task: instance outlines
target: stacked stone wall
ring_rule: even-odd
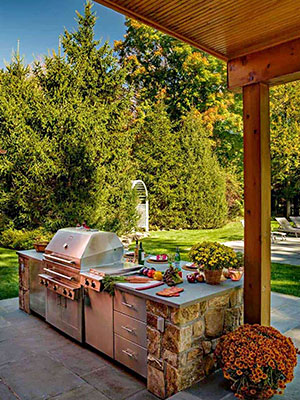
[[[213,359],[213,353],[220,337],[224,334],[233,330],[243,323],[243,288],[233,289],[228,293],[182,308],[176,308],[151,301],[147,301],[147,336],[148,358],[148,390],[161,398],[166,398],[177,392],[189,387],[215,370],[216,366]],[[160,318],[164,318],[164,329],[158,330],[159,322]]]

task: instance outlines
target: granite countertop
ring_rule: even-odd
[[[187,306],[218,296],[222,295],[232,290],[237,289],[243,286],[243,278],[239,281],[232,281],[230,278],[218,285],[209,285],[204,282],[202,283],[188,283],[185,276],[192,272],[182,270],[184,282],[177,286],[184,289],[184,291],[180,293],[180,297],[164,297],[156,295],[157,292],[168,287],[166,284],[146,290],[136,290],[135,287],[142,287],[144,284],[116,283],[116,287],[125,291],[146,299],[165,304],[178,308]],[[169,265],[155,265],[156,270],[165,270]],[[154,265],[146,262],[145,266],[149,267]],[[180,262],[183,265],[187,262]]]
[[[36,252],[36,250],[35,249],[31,249],[29,250],[23,250],[15,252],[17,253],[17,254],[28,258],[32,258],[37,260],[42,261],[44,254],[45,253],[40,252]]]

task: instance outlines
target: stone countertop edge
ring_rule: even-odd
[[[208,285],[205,283],[200,283],[190,284],[185,280],[183,284],[178,285],[178,287],[182,287],[186,290],[180,293],[180,297],[164,297],[156,295],[156,292],[168,287],[164,285],[149,289],[143,290],[136,290],[135,287],[141,287],[141,284],[117,283],[116,288],[142,298],[177,308],[182,308],[223,295],[233,290],[236,290],[243,287],[243,278],[239,281],[230,281],[228,280],[217,285]],[[205,292],[202,290],[205,286]]]
[[[43,259],[44,253],[40,252],[38,252],[34,249],[29,249],[31,250],[22,250],[16,251],[16,254],[24,257],[31,258],[41,261]]]

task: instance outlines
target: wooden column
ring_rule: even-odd
[[[245,212],[245,272],[244,295],[244,317],[245,323],[259,323],[265,325],[270,325],[270,289],[271,271],[270,236],[271,204],[270,140],[269,123],[269,86],[260,82],[243,87],[244,146],[244,190]]]

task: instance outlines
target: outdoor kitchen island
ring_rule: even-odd
[[[37,297],[46,310],[45,317],[46,321],[80,342],[85,342],[146,378],[148,390],[161,398],[165,398],[192,385],[203,378],[214,370],[213,352],[220,336],[224,333],[233,330],[242,323],[243,313],[243,281],[234,282],[227,280],[216,286],[201,283],[191,284],[186,281],[187,272],[183,270],[183,282],[178,286],[185,290],[177,297],[161,297],[155,294],[167,285],[141,290],[137,289],[149,284],[116,283],[114,296],[102,291],[101,276],[100,272],[109,275],[136,275],[140,266],[125,262],[119,257],[124,253],[118,238],[106,232],[77,230],[73,228],[59,230],[48,246],[44,254],[35,254],[34,250],[18,252],[20,267],[20,308],[27,312],[36,311],[33,306]],[[160,264],[155,266],[157,270],[165,270],[168,266]],[[40,290],[34,290],[39,284]],[[35,264],[34,271],[30,271]]]

